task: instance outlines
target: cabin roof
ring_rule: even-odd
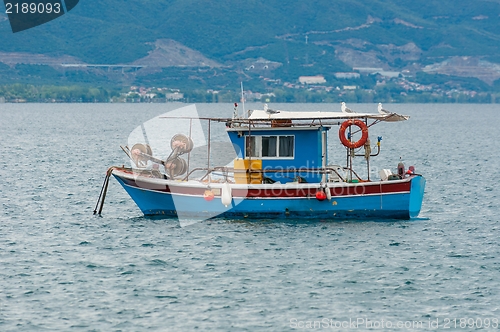
[[[353,113],[337,112],[301,112],[279,111],[272,111],[276,113],[271,114],[263,110],[254,110],[248,118],[250,120],[259,120],[263,121],[268,120],[325,120],[359,119],[364,118],[390,122],[403,121],[408,120],[409,116],[397,114],[397,113],[376,114],[370,113],[359,113],[351,112]]]
[[[303,112],[290,111],[272,110],[268,108],[267,104],[264,105],[264,110],[249,110],[247,114],[250,114],[248,118],[241,118],[237,117],[229,118],[201,117],[195,119],[221,122],[226,122],[228,127],[235,124],[240,125],[254,123],[271,124],[275,120],[285,120],[312,121],[314,125],[315,120],[319,120],[323,123],[316,124],[322,126],[328,123],[320,120],[336,120],[361,119],[371,119],[376,121],[395,122],[408,120],[410,117],[406,115],[402,115],[382,109],[382,104],[378,104],[378,113],[357,113],[346,107],[345,103],[341,103],[341,112],[317,112],[301,111]],[[182,117],[177,116],[173,117],[165,116],[159,118],[194,119],[191,117]],[[298,122],[293,125],[300,125]]]

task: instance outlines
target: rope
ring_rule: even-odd
[[[364,143],[365,155],[365,159],[368,161],[370,158],[371,153],[372,149],[371,151],[370,141],[368,138],[365,144]]]

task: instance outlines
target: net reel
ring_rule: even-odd
[[[137,167],[142,169],[147,167],[149,161],[163,165],[167,174],[172,178],[179,176],[187,172],[188,168],[187,163],[184,159],[179,158],[180,155],[191,152],[194,146],[194,144],[191,138],[183,134],[177,134],[172,137],[170,144],[172,151],[166,160],[163,160],[153,157],[151,148],[148,144],[138,143],[133,146],[129,155]]]
[[[152,151],[151,147],[147,144],[137,143],[138,144],[134,144],[131,150],[131,158],[137,167],[138,168],[146,168],[147,166],[147,162],[151,159],[148,157],[152,156]],[[139,153],[136,153],[138,149]]]
[[[173,152],[172,153],[177,156],[180,155],[191,152],[194,146],[194,144],[191,138],[183,134],[177,134],[172,137],[170,145]]]
[[[182,175],[186,172],[188,168],[187,163],[185,160],[178,157],[174,159],[165,163],[165,168],[169,176],[172,178]]]
[[[170,144],[172,151],[167,160],[163,163],[166,171],[171,178],[185,174],[188,168],[187,163],[184,159],[179,158],[180,155],[191,152],[194,146],[194,144],[191,138],[183,134],[177,134],[172,137]]]

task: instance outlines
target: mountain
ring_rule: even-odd
[[[309,1],[289,0],[285,2],[278,0],[223,0],[217,1],[195,0],[140,0],[128,1],[108,0],[104,1],[82,1],[72,11],[58,19],[32,29],[13,34],[4,13],[0,18],[0,82],[5,83],[28,80],[41,83],[54,78],[59,82],[93,82],[113,84],[174,84],[188,86],[211,86],[221,88],[237,85],[240,79],[256,83],[262,77],[284,81],[296,81],[300,75],[323,75],[332,81],[335,73],[371,70],[453,75],[477,78],[491,85],[500,78],[500,0],[477,0],[472,2],[463,0],[379,0],[365,1],[313,0]],[[67,65],[63,68],[57,67],[58,63]]]

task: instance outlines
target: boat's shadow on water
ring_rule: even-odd
[[[396,219],[372,219],[368,218],[364,219],[363,218],[357,219],[313,219],[309,220],[301,218],[299,219],[220,219],[216,219],[217,220],[234,224],[242,223],[240,224],[271,225],[306,226],[310,226],[314,227],[324,225],[349,225],[378,224],[386,226],[393,225],[407,225],[416,222],[429,220],[429,218],[414,218],[406,220]]]
[[[371,224],[378,224],[386,226],[395,225],[405,225],[431,220],[427,217],[418,217],[405,220],[397,219],[380,219],[368,218],[346,219],[328,219],[282,218],[230,218],[217,217],[203,220],[180,220],[176,217],[169,217],[158,215],[152,216],[138,216],[127,219],[127,222],[134,224],[140,224],[145,226],[149,223],[158,225],[163,224],[169,227],[185,227],[197,225],[204,225],[227,224],[251,226],[257,227],[262,226],[276,225],[293,226],[315,226],[328,224],[329,225],[343,225],[350,224],[354,225]]]

